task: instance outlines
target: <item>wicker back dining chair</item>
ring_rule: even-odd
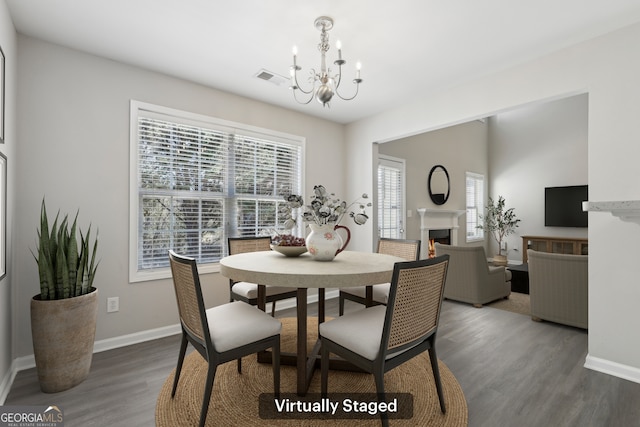
[[[365,371],[373,374],[379,399],[384,401],[384,373],[428,350],[441,410],[445,414],[446,409],[439,372],[436,351],[436,338],[449,259],[448,254],[440,257],[423,260],[395,263],[387,306],[378,305],[344,315],[323,323],[319,327],[322,353],[321,366],[321,393],[326,396],[328,387],[329,361],[329,354],[332,353],[352,363]],[[383,425],[388,425],[387,412],[381,412]]]
[[[232,255],[250,252],[265,251],[270,251],[271,238],[267,236],[263,237],[238,237],[228,238],[228,254]],[[230,301],[243,301],[252,305],[257,305],[258,285],[254,283],[246,282],[235,282],[230,279]],[[272,316],[275,316],[276,301],[292,298],[296,298],[296,289],[289,287],[268,286],[265,286],[266,292],[266,302],[272,304],[271,311]]]
[[[211,396],[217,366],[235,359],[238,361],[238,372],[241,372],[241,358],[254,353],[271,348],[273,353],[274,394],[279,395],[280,385],[280,333],[282,325],[278,320],[244,302],[232,302],[211,308],[205,309],[201,286],[195,259],[181,256],[170,250],[169,255],[172,274],[182,332],[182,339],[171,396],[175,396],[187,347],[189,342],[207,362],[208,366],[199,426],[204,426]]]
[[[420,240],[380,238],[378,242],[377,253],[385,254],[400,257],[408,261],[414,261],[419,259],[421,244]],[[349,300],[364,305],[366,298],[366,286],[347,288],[341,288],[339,294],[339,316],[343,315],[344,311],[345,300]],[[373,296],[372,305],[386,304],[388,299],[390,284],[386,283],[372,286]]]

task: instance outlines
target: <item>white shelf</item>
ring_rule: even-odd
[[[631,200],[629,201],[613,201],[591,202],[583,202],[583,211],[596,212],[609,212],[614,216],[619,218],[623,221],[636,223],[640,225],[640,200]]]

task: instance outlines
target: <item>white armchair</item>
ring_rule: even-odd
[[[511,292],[511,273],[503,266],[492,266],[488,263],[484,248],[480,246],[467,247],[446,245],[435,243],[436,257],[445,254],[450,255],[449,268],[444,293],[446,299],[470,303],[479,308],[484,304],[503,298],[508,298]]]

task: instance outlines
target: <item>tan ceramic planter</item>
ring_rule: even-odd
[[[493,262],[495,265],[506,266],[508,263],[507,257],[504,255],[499,255],[495,254],[493,258]]]
[[[92,359],[95,336],[98,302],[98,291],[94,288],[92,292],[81,296],[67,299],[40,301],[40,294],[31,299],[31,324],[34,353],[41,390],[46,393],[53,393],[63,391],[73,387],[85,380],[89,373]]]

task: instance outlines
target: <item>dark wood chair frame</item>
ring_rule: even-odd
[[[251,236],[249,237],[231,237],[227,239],[228,247],[228,252],[230,256],[240,252],[232,251],[233,241],[247,241],[251,240],[256,241],[257,247],[260,247],[263,241],[267,249],[272,239],[268,236]],[[266,303],[272,303],[271,311],[271,315],[275,316],[276,301],[279,301],[292,298],[296,298],[297,291],[294,287],[292,290],[288,292],[271,295],[266,295]],[[251,305],[258,305],[258,297],[254,298],[247,298],[241,295],[239,295],[233,292],[233,285],[238,282],[229,279],[230,293],[230,302],[235,301],[243,301]]]
[[[371,286],[367,287],[367,291],[370,295],[364,298],[341,290],[339,293],[339,316],[343,316],[344,312],[345,300],[349,300],[366,306],[367,300],[371,301],[371,305],[385,305],[381,302],[373,300],[373,290]],[[381,252],[380,248],[385,242],[411,245],[415,245],[415,254],[411,259],[407,259],[407,261],[414,261],[419,259],[421,247],[421,241],[419,240],[400,239],[380,238],[378,241],[378,246],[377,253],[385,253],[387,252]],[[390,255],[397,255],[392,253],[387,253]]]
[[[175,279],[174,269],[180,268],[180,265],[190,267],[201,325],[194,326],[188,324],[188,316],[183,316],[183,304],[178,300],[182,337],[180,349],[171,395],[172,399],[175,396],[187,347],[190,342],[193,346],[208,363],[208,368],[205,386],[199,426],[203,427],[205,424],[215,376],[217,367],[222,364],[236,359],[238,372],[241,373],[241,358],[267,349],[271,348],[273,355],[272,359],[275,395],[279,397],[280,389],[280,334],[276,335],[223,352],[217,352],[211,338],[196,262],[193,258],[183,257],[170,250],[171,269]],[[195,332],[199,327],[202,331],[202,336]],[[180,299],[179,293],[176,288],[176,297]],[[174,283],[174,287],[180,286]]]
[[[446,411],[436,352],[436,338],[449,258],[448,254],[429,259],[397,263],[395,264],[380,346],[379,354],[374,360],[370,360],[320,335],[321,343],[321,394],[323,398],[327,396],[330,353],[337,355],[365,371],[374,375],[378,400],[382,402],[385,398],[384,383],[384,373],[402,364],[425,351],[428,351],[442,414]],[[438,303],[435,327],[425,334],[401,346],[392,348],[394,353],[405,349],[409,349],[393,357],[387,358],[389,341],[399,276],[402,270],[438,265],[445,262],[443,275],[440,286],[440,297]],[[382,426],[388,426],[388,417],[385,411],[381,413]]]

